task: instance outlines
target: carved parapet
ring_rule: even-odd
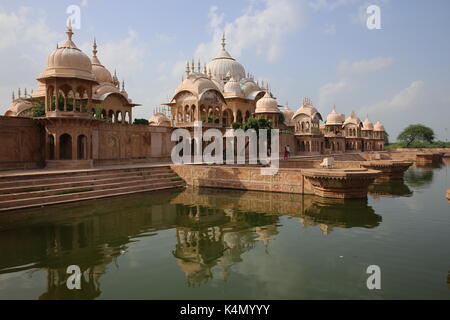
[[[302,170],[304,177],[311,185],[315,195],[327,198],[339,198],[343,199],[354,198],[367,198],[368,190],[369,185],[373,183],[376,178],[380,176],[381,172],[379,171],[363,168],[356,168],[354,169],[310,169]]]
[[[374,170],[381,171],[381,176],[376,180],[399,180],[403,179],[404,172],[410,168],[413,164],[413,162],[404,161],[386,160],[381,160],[377,161],[369,161],[361,163],[361,167]]]

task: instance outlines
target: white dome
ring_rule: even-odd
[[[156,113],[155,113],[149,121],[149,125],[152,126],[171,126],[170,121],[164,113],[158,112]]]
[[[312,119],[316,117],[320,120],[322,120],[322,116],[314,106],[313,108],[312,101],[308,98],[304,98],[302,104],[302,106],[294,113],[293,118],[293,119],[297,117],[302,114],[306,115]]]
[[[225,49],[225,37],[222,40],[222,48],[216,57],[212,61],[207,64],[207,68],[211,74],[213,78],[216,78],[220,80],[227,78],[227,75],[231,75],[238,81],[246,77],[246,73],[244,67],[238,62],[233,58],[231,56]]]
[[[355,112],[353,110],[352,112],[348,118],[345,121],[343,125],[352,124],[357,125],[357,126],[361,124],[361,120],[357,117]]]
[[[327,116],[326,125],[342,125],[342,124],[344,121],[344,115],[342,114],[336,113],[335,107],[333,107],[333,109],[331,113]]]
[[[385,131],[384,125],[379,121],[375,124],[374,129],[374,131]]]
[[[278,105],[276,99],[274,99],[267,91],[264,96],[265,97],[263,97],[257,101],[256,105],[255,114],[264,113],[279,113]]]
[[[370,131],[374,130],[374,126],[372,122],[368,119],[368,118],[367,116],[364,122],[363,121],[363,126],[362,130],[365,130]]]
[[[224,89],[224,93],[228,95],[232,95],[237,96],[241,95],[242,93],[241,87],[239,83],[234,77],[235,76],[231,76],[231,79],[225,84]]]
[[[284,116],[284,121],[285,125],[290,126],[294,126],[293,119],[294,112],[286,105],[282,112]]]

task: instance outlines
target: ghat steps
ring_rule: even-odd
[[[21,174],[13,173],[0,175],[0,212],[49,205],[108,197],[148,191],[183,187],[185,184],[168,165],[154,166],[149,166],[122,167],[103,169],[77,170],[67,171],[45,171],[25,172]]]

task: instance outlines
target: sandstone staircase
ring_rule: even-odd
[[[0,212],[49,205],[108,197],[148,191],[183,187],[186,183],[173,172],[169,166],[142,166],[130,168],[115,168],[52,172],[39,171],[26,174],[5,174],[0,176]]]

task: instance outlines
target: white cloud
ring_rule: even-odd
[[[344,6],[358,2],[360,0],[312,0],[310,1],[309,2],[309,6],[315,10],[333,10],[342,6]]]
[[[118,41],[111,41],[104,43],[102,43],[101,39],[97,39],[98,47],[98,55],[101,62],[112,72],[116,69],[120,78],[133,79],[138,75],[140,70],[142,70],[144,64],[145,48],[140,43],[138,33],[132,29],[128,29],[127,37]],[[86,53],[90,53],[92,50],[92,44],[84,43],[81,49]]]
[[[15,47],[19,45],[26,44],[28,48],[37,49],[41,51],[48,50],[49,45],[55,45],[58,34],[51,30],[46,23],[46,16],[43,10],[38,10],[27,7],[20,7],[17,13],[15,12],[8,13],[0,8],[0,52]]]
[[[326,35],[335,35],[337,31],[336,28],[337,27],[333,24],[331,25],[329,25],[325,28],[324,33]]]
[[[390,66],[395,62],[394,58],[390,57],[378,57],[367,60],[362,60],[350,62],[351,61],[345,60],[341,61],[338,66],[338,74],[342,76],[346,76],[363,75],[372,72],[381,70],[386,68]]]
[[[336,100],[340,95],[347,94],[353,90],[354,86],[350,81],[345,79],[342,79],[336,82],[331,82],[324,85],[319,89],[319,105],[322,109],[330,106],[334,104]]]
[[[262,9],[256,8],[253,2],[244,10],[244,14],[229,22],[224,22],[225,18],[224,13],[219,13],[217,7],[212,7],[208,13],[210,30],[213,36],[211,42],[206,43],[202,43],[197,47],[196,56],[200,58],[204,61],[209,59],[217,52],[221,36],[224,30],[229,44],[228,48],[231,54],[237,57],[241,56],[243,49],[252,48],[259,55],[270,61],[275,61],[280,58],[283,50],[283,42],[286,36],[300,27],[302,21],[300,3],[295,0],[264,0]]]
[[[413,82],[406,88],[395,94],[392,98],[383,100],[368,106],[361,108],[361,112],[366,113],[370,113],[374,112],[379,114],[387,111],[391,112],[404,111],[418,106],[423,105],[425,96],[425,85],[424,81],[419,80]]]

